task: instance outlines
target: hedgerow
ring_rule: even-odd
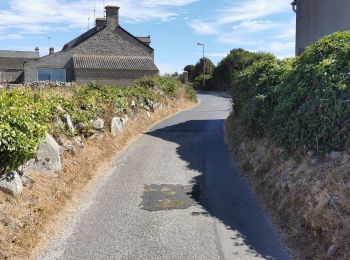
[[[236,77],[238,77],[240,72],[244,70],[255,62],[267,59],[267,60],[274,59],[274,56],[268,53],[258,52],[251,52],[240,48],[238,49],[234,49],[221,61],[219,63],[214,69],[212,77],[213,83],[216,89],[221,90],[230,90],[232,86],[234,86],[236,81]]]
[[[349,147],[350,137],[350,32],[340,32],[325,37],[307,48],[304,53],[295,59],[280,61],[276,59],[269,59],[256,62],[235,76],[232,92],[234,99],[234,109],[238,118],[251,134],[259,136],[267,136],[272,138],[281,145],[292,150],[312,150],[321,153],[326,153],[332,150],[343,150]]]
[[[282,118],[282,120],[276,120],[276,130],[274,137],[287,147],[294,149],[299,148],[310,149],[324,153],[333,150],[343,150],[348,146],[350,134],[350,51],[350,32],[339,32],[325,37],[313,45],[307,48],[303,54],[296,60],[295,65],[281,86],[279,93],[278,105],[275,110],[276,119]]]
[[[270,60],[262,60],[253,64],[243,71],[236,77],[235,86],[233,90],[235,94],[234,99],[234,105],[235,113],[240,115],[239,119],[242,124],[250,135],[258,137],[271,133],[271,122],[274,112],[274,108],[277,104],[277,91],[284,79],[285,75],[289,73],[293,61],[292,59],[280,60],[275,58]]]
[[[35,157],[38,146],[48,132],[56,131],[61,131],[60,134],[71,135],[66,129],[56,129],[55,123],[62,120],[63,114],[69,114],[74,124],[82,123],[87,126],[87,130],[86,134],[89,134],[89,120],[99,118],[110,119],[110,115],[124,114],[129,108],[132,100],[138,105],[145,104],[150,101],[157,102],[161,101],[166,97],[176,97],[176,92],[183,88],[181,84],[171,78],[149,77],[138,81],[132,87],[113,87],[92,83],[87,86],[80,86],[74,85],[67,93],[63,91],[62,94],[47,88],[39,88],[35,89],[21,88],[9,90],[0,90],[0,176],[12,170],[16,169],[25,162]],[[195,92],[190,87],[186,87],[187,97],[191,100],[195,100]]]

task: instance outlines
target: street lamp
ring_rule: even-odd
[[[197,43],[198,46],[202,46],[203,48],[203,89],[205,89],[206,82],[205,77],[206,73],[205,69],[206,71],[205,62],[205,44],[203,43]]]

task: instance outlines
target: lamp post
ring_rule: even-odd
[[[202,46],[203,48],[203,89],[205,89],[206,82],[205,77],[206,73],[205,69],[206,71],[205,62],[205,44],[203,43],[197,43],[198,46]]]

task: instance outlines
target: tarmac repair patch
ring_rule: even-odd
[[[188,208],[197,204],[192,195],[193,193],[193,186],[189,185],[175,185],[165,184],[157,185],[154,184],[150,185],[146,185],[144,193],[142,197],[143,199],[142,205],[142,209],[150,211],[170,210],[179,209],[184,209]]]

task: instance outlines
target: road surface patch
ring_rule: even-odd
[[[191,195],[193,190],[193,185],[179,185],[163,184],[159,185],[153,184],[151,185],[146,185],[145,188],[144,193],[142,197],[143,200],[142,205],[142,209],[149,211],[171,210],[178,209],[186,209],[192,206],[196,206],[196,201],[192,199]]]

